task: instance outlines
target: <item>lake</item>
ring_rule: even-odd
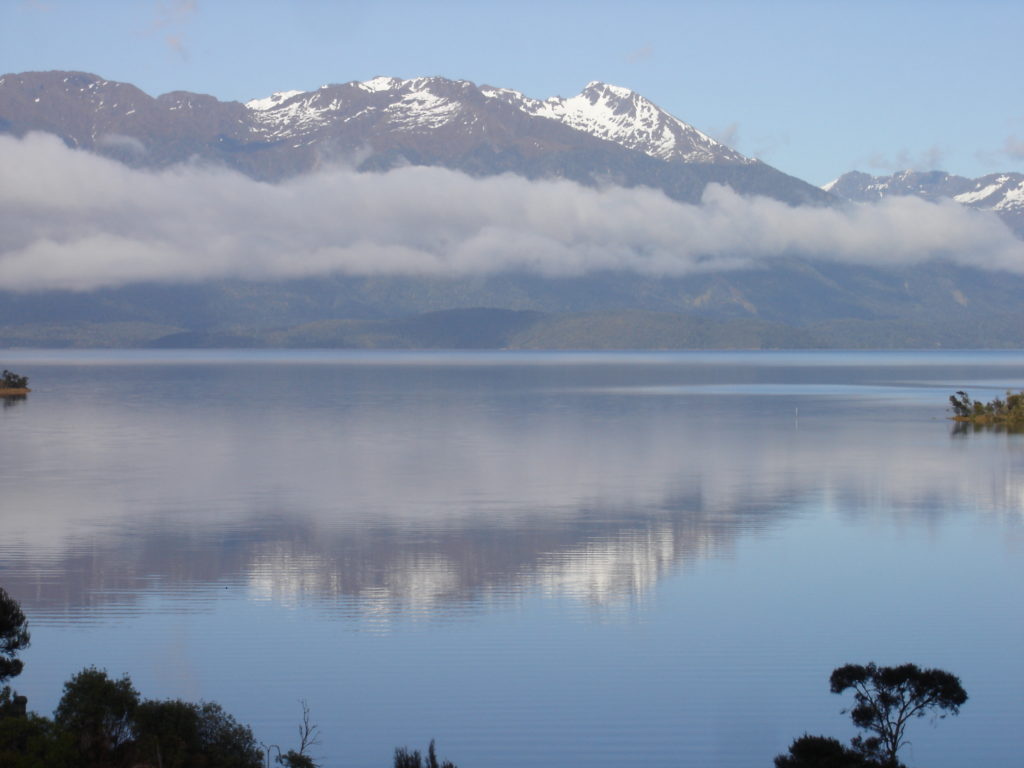
[[[914,721],[903,758],[910,767],[1011,766],[1024,754],[1024,435],[956,428],[948,419],[948,395],[961,388],[982,401],[1024,385],[1024,354],[1013,352],[430,353],[303,351],[7,351],[0,365],[30,376],[31,396],[0,409],[0,583],[21,602],[33,634],[16,687],[36,711],[51,714],[66,679],[90,663],[130,677],[145,697],[216,700],[266,742],[295,747],[303,699],[322,733],[316,753],[327,767],[389,766],[396,745],[424,749],[431,738],[457,766],[766,766],[804,732],[850,738],[849,697],[829,693],[828,674],[844,662],[915,663],[959,674],[970,698],[958,718]]]

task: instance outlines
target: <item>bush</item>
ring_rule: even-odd
[[[0,377],[0,389],[20,389],[27,388],[28,381],[28,377],[18,375],[8,370],[4,369]]]
[[[966,392],[958,391],[955,395],[951,395],[949,401],[954,413],[954,420],[986,425],[1001,425],[1013,429],[1024,428],[1024,392],[1013,393],[1007,391],[1005,400],[998,397],[987,403],[970,399]]]

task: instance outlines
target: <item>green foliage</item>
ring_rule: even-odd
[[[18,375],[8,370],[4,369],[0,375],[0,389],[22,389],[27,387],[28,381],[28,377]]]
[[[139,758],[164,768],[184,768],[188,766],[196,747],[200,743],[198,709],[195,704],[174,700],[162,701],[143,701],[136,709],[134,719],[135,751]]]
[[[76,758],[73,742],[69,735],[58,728],[52,720],[29,712],[27,715],[18,717],[0,717],[0,766],[7,768],[78,768],[79,764]]]
[[[102,767],[121,764],[133,734],[133,718],[139,703],[139,695],[127,675],[115,681],[103,670],[88,666],[64,684],[64,693],[54,714],[56,724],[74,737],[77,754],[82,768],[91,766]]]
[[[788,754],[775,756],[774,762],[775,768],[869,768],[878,765],[857,751],[842,744],[835,738],[805,734],[790,745]]]
[[[954,413],[954,420],[984,425],[1001,425],[1013,430],[1024,429],[1024,392],[1013,393],[1008,391],[1005,400],[998,397],[987,403],[971,399],[963,390],[948,398]]]
[[[250,728],[237,722],[234,717],[224,711],[220,705],[214,702],[205,702],[200,707],[200,735],[204,753],[218,759],[209,761],[208,765],[220,768],[254,768],[260,764],[261,752]]]
[[[830,678],[830,686],[833,693],[840,694],[848,690],[853,690],[855,705],[849,712],[855,725],[872,735],[855,737],[853,747],[864,756],[887,768],[897,768],[902,765],[897,758],[898,751],[905,743],[905,729],[910,720],[930,714],[939,719],[949,714],[958,714],[960,707],[967,701],[967,695],[956,676],[940,669],[921,669],[912,663],[894,667],[879,667],[872,663],[865,665],[848,664],[834,670]]]
[[[15,695],[7,685],[0,688],[0,768],[130,768],[137,766],[164,768],[264,768],[263,755],[250,729],[239,723],[216,703],[192,703],[178,700],[142,701],[128,676],[113,680],[106,671],[90,666],[70,678],[65,684],[62,697],[51,720],[26,711],[26,698]],[[13,656],[29,644],[28,624],[17,602],[0,587],[0,682],[21,672],[23,664]],[[304,751],[316,742],[317,727],[310,722],[308,708],[303,701],[303,722],[300,728],[300,749],[278,757],[278,762],[290,768],[317,768]]]
[[[4,589],[0,586],[0,683],[19,675],[23,668],[23,662],[15,656],[30,645],[30,635],[26,618],[17,601],[8,594]]]
[[[138,705],[134,715],[134,738],[133,749],[137,761],[168,768],[259,768],[263,765],[262,754],[250,729],[240,724],[216,703],[199,704],[177,700],[147,700]]]

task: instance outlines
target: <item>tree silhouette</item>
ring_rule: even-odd
[[[214,702],[195,703],[178,700],[148,700],[140,703],[135,710],[133,721],[134,739],[134,758],[127,762],[131,765],[152,765],[166,768],[263,768],[262,754],[250,729],[239,723]]]
[[[127,675],[115,681],[105,671],[89,666],[75,675],[64,684],[64,693],[54,713],[54,720],[59,727],[74,736],[80,766],[102,768],[118,763],[132,740],[135,711],[139,704],[139,695]]]
[[[16,658],[17,654],[29,646],[30,642],[27,620],[17,601],[8,594],[4,588],[0,587],[0,684],[20,674],[24,666],[22,661]]]
[[[394,755],[394,768],[456,768],[455,764],[447,760],[439,761],[436,754],[435,743],[432,738],[429,746],[426,761],[418,750],[412,751],[405,747],[397,748]]]
[[[5,389],[22,389],[27,387],[28,381],[28,377],[18,375],[6,369],[4,369],[0,375],[0,388]]]
[[[957,677],[948,672],[937,669],[922,669],[912,663],[894,667],[880,667],[870,663],[866,665],[847,664],[834,670],[830,678],[831,692],[838,694],[853,689],[855,704],[848,712],[856,726],[873,734],[867,737],[858,736],[852,742],[855,749],[886,768],[897,768],[901,765],[897,757],[898,750],[906,743],[905,730],[910,720],[930,714],[940,719],[949,714],[958,714],[960,707],[967,701],[967,695]]]
[[[776,756],[774,760],[775,768],[869,768],[878,764],[864,757],[861,753],[842,744],[836,738],[806,734],[792,742],[788,754]]]

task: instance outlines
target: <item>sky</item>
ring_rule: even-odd
[[[592,79],[632,88],[679,118],[745,153],[819,186],[852,169],[880,175],[907,168],[938,169],[970,177],[1024,169],[1024,81],[1020,76],[1021,34],[1024,30],[1024,4],[1018,0],[861,0],[676,2],[580,0],[497,2],[364,0],[0,0],[0,68],[4,73],[37,70],[79,70],[130,83],[155,96],[173,90],[190,90],[240,102],[283,90],[312,90],[322,85],[389,75],[403,78],[437,75],[515,89],[535,98],[575,95]]]
[[[795,2],[569,2],[521,3],[178,0],[0,0],[0,54],[4,71],[83,70],[136,85],[152,95],[184,89],[239,102],[281,91],[387,76],[439,75],[520,90],[531,97],[572,96],[593,79],[632,88],[687,122],[782,170],[819,186],[852,169],[883,175],[906,168],[943,170],[971,177],[999,171],[1020,171],[1024,162],[1024,102],[1018,64],[1024,2]],[[86,291],[149,282],[197,282],[235,278],[269,281],[329,274],[467,276],[511,271],[570,277],[594,271],[628,271],[655,276],[767,266],[784,254],[879,266],[941,260],[1024,275],[1024,246],[994,213],[909,197],[890,197],[876,204],[800,208],[710,184],[699,204],[680,203],[651,188],[584,187],[566,180],[505,176],[478,178],[437,167],[399,167],[384,173],[359,173],[335,163],[272,186],[216,165],[187,163],[153,172],[69,148],[53,135],[0,136],[0,291]]]

